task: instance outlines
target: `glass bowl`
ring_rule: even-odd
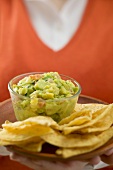
[[[33,103],[33,99],[29,97],[21,95],[14,91],[12,87],[14,85],[12,84],[17,84],[19,81],[25,77],[32,75],[39,74],[44,74],[41,72],[33,72],[29,73],[23,74],[17,76],[10,80],[10,81],[8,84],[8,89],[11,97],[13,108],[15,113],[16,119],[20,121],[23,120],[27,119],[27,118],[40,115],[45,116],[49,116],[53,118],[56,122],[58,122],[64,118],[70,115],[73,111],[76,104],[78,100],[78,98],[81,92],[81,87],[77,81],[67,76],[60,74],[61,79],[66,80],[70,80],[78,89],[76,93],[73,96],[69,97],[51,99],[47,100],[41,99],[38,100],[38,103],[36,102]]]

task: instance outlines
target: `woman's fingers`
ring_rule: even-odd
[[[100,156],[97,156],[93,157],[90,161],[89,159],[90,164],[95,165],[97,165],[101,160]]]
[[[111,156],[109,155],[113,154],[113,148],[109,150],[104,154],[107,156]]]
[[[86,162],[78,161],[62,162],[51,161],[41,160],[35,160],[30,158],[24,157],[14,153],[11,153],[10,156],[11,159],[19,162],[22,164],[23,164],[33,169],[38,170],[48,170],[52,169],[57,170],[76,170],[74,169],[79,170],[83,170],[85,166],[87,166],[88,163]]]
[[[44,170],[44,167],[43,169],[40,163],[38,164],[37,162],[37,166],[35,163],[33,163],[32,159],[31,159],[27,157],[21,156],[17,154],[13,153],[10,154],[10,159],[14,161],[16,161],[24,165],[26,165],[26,166],[35,170]]]

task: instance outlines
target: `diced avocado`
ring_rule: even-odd
[[[63,80],[57,72],[50,72],[39,75],[39,74],[27,76],[22,79],[16,84],[15,83],[12,87],[14,91],[22,96],[19,101],[14,103],[14,108],[18,119],[24,119],[30,116],[42,115],[51,116],[54,120],[58,122],[59,121],[70,114],[74,107],[76,102],[76,98],[69,99],[69,97],[73,96],[78,90],[78,86],[77,88],[70,80]],[[23,97],[25,96],[26,98]],[[29,115],[24,115],[27,114]]]

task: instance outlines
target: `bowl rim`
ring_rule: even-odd
[[[9,92],[10,92],[19,97],[19,98],[28,99],[32,99],[30,97],[26,96],[24,96],[15,92],[12,88],[11,85],[12,81],[15,80],[21,76],[27,77],[28,75],[39,74],[50,73],[48,72],[26,72],[28,73],[20,74],[12,78],[8,83],[8,88]],[[80,95],[82,88],[81,90],[81,85],[73,78],[63,74],[59,74],[58,72],[59,75],[64,77],[72,81],[77,85],[78,89],[78,90],[74,95],[70,97],[58,98],[52,99],[48,99],[46,100],[41,98],[42,100],[46,101],[50,100],[48,101],[53,101],[67,99],[71,99],[77,97],[75,96],[79,96],[79,93]]]

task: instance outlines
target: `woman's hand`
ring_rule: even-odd
[[[81,161],[72,161],[64,162],[52,161],[40,160],[36,160],[26,157],[21,156],[14,153],[11,153],[10,155],[10,159],[13,160],[17,161],[24,165],[28,166],[30,168],[37,170],[48,170],[52,169],[57,170],[76,170],[74,169],[78,170],[82,170],[89,169],[87,168],[93,169],[93,166],[92,165],[95,165],[99,163],[100,161],[100,157],[98,157],[98,156],[90,160],[90,164],[91,163],[90,165],[89,162]]]
[[[32,169],[39,170],[48,170],[52,169],[57,170],[76,170],[74,169],[79,170],[84,170],[90,168],[88,169],[93,169],[93,165],[97,165],[101,160],[106,163],[111,165],[112,163],[113,165],[113,149],[111,149],[108,151],[100,157],[101,156],[97,156],[93,158],[88,161],[84,162],[86,161],[71,161],[65,162],[51,161],[41,160],[37,160],[22,156],[15,153],[12,153],[11,151],[10,158],[10,159],[21,163],[21,164],[25,165],[30,168]]]
[[[101,157],[101,160],[105,163],[111,165],[113,165],[113,149],[108,150],[105,154],[104,153]]]

